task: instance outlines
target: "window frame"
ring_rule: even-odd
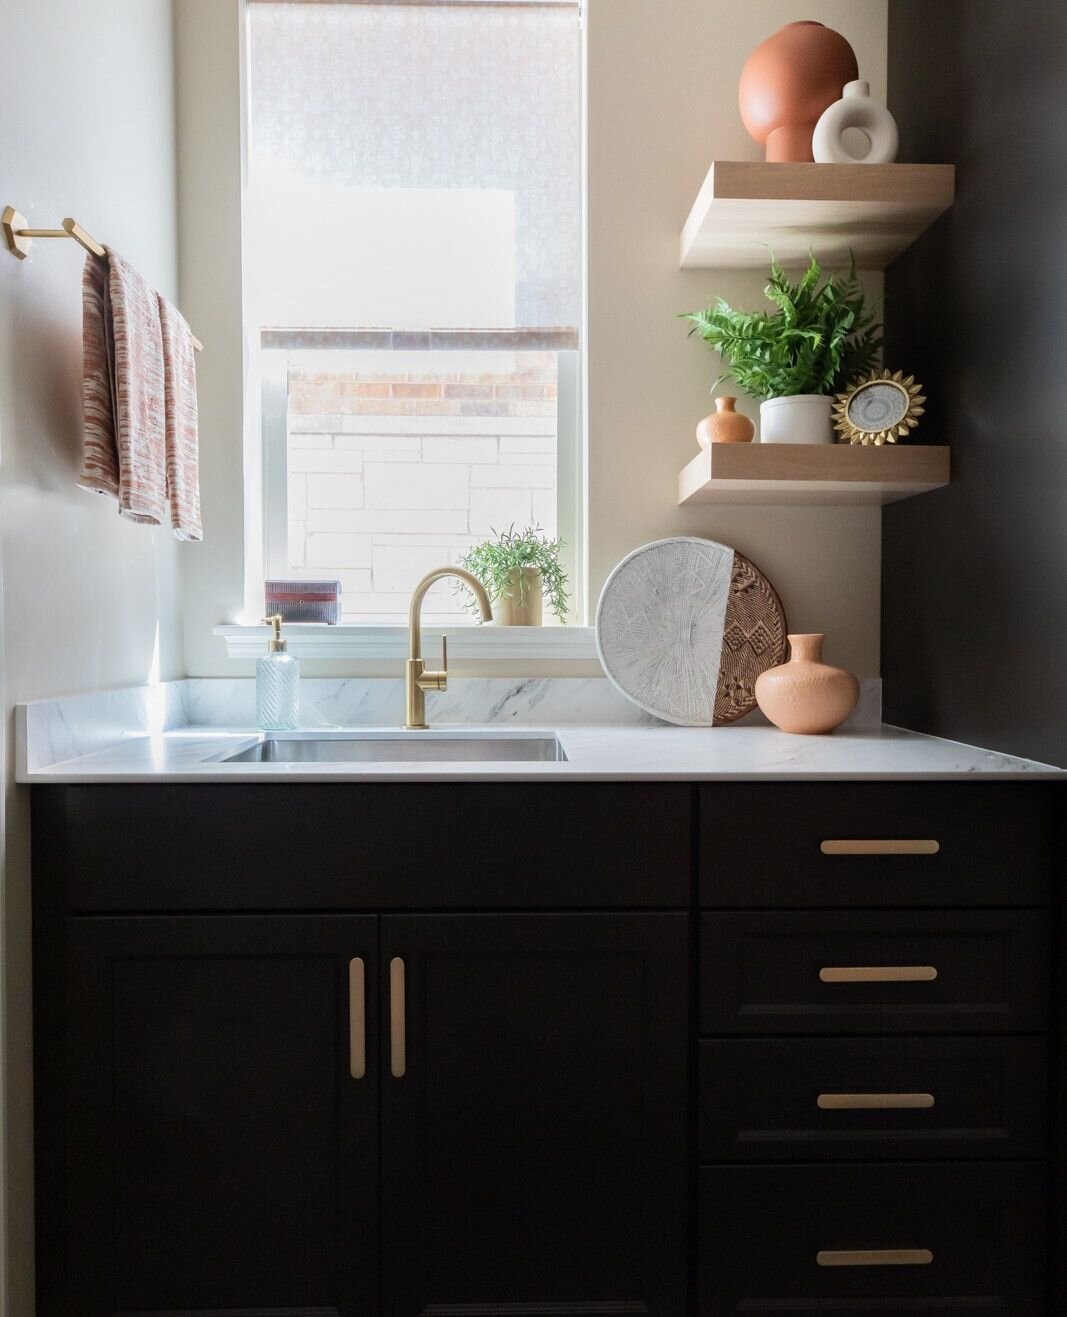
[[[450,628],[455,656],[597,660],[587,592],[588,421],[585,403],[588,254],[587,247],[587,56],[584,0],[328,0],[340,4],[391,4],[436,6],[570,8],[576,11],[579,27],[579,101],[580,145],[578,213],[580,262],[579,326],[570,332],[572,343],[565,347],[552,343],[558,362],[556,481],[557,533],[565,542],[563,561],[569,577],[571,606],[565,627],[552,623],[538,628],[480,628],[459,622]],[[315,348],[352,346],[363,330],[263,330],[245,325],[246,360],[251,376],[245,415],[245,621],[214,627],[214,635],[225,640],[229,656],[246,658],[260,652],[266,627],[250,622],[261,615],[264,579],[288,575],[288,353]],[[394,657],[405,653],[406,628],[369,622],[357,625],[289,627],[291,651],[309,657]],[[523,337],[532,350],[545,350],[554,330],[489,331]],[[249,71],[246,62],[242,95],[243,142],[248,143]],[[277,0],[243,0],[245,14],[255,4]],[[443,628],[427,627],[424,632],[433,639]],[[450,331],[456,334],[475,333],[484,340],[486,331]],[[320,3],[324,0],[289,0],[296,3]],[[391,332],[377,330],[379,339]]]

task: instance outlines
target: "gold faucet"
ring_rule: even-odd
[[[406,715],[405,728],[410,729],[423,729],[428,727],[425,714],[425,691],[430,690],[443,691],[447,689],[447,636],[442,636],[442,670],[428,671],[421,654],[421,609],[424,597],[431,586],[440,579],[453,576],[463,581],[474,593],[483,621],[492,621],[492,609],[486,592],[480,581],[468,571],[453,567],[442,567],[430,571],[416,586],[411,599],[409,619],[409,655],[406,665]]]

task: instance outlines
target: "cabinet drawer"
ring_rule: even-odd
[[[926,907],[1027,906],[1046,902],[1051,869],[1051,803],[1049,790],[1041,784],[993,783],[831,783],[706,785],[700,791],[700,901],[707,907]]]
[[[973,1165],[742,1167],[703,1168],[700,1174],[699,1311],[702,1317],[725,1317],[739,1313],[856,1313],[860,1311],[914,1317],[915,1313],[975,1317],[997,1311],[1015,1317],[1035,1317],[1044,1312],[1044,1170],[1037,1164]]]
[[[1044,1156],[1047,1095],[1046,1045],[1042,1037],[975,1037],[957,1038],[866,1038],[726,1039],[701,1042],[699,1072],[699,1156],[705,1162],[752,1162],[929,1159],[1034,1158]]]
[[[701,1028],[705,1034],[1024,1032],[1043,1029],[1047,1010],[1048,933],[1046,913],[1040,911],[1000,910],[996,911],[724,912],[701,916]]]
[[[393,783],[176,784],[34,787],[34,882],[62,894],[74,911],[362,910],[537,909],[688,907],[691,890],[692,790],[686,783],[397,782]],[[553,821],[551,829],[531,828],[520,846],[502,849],[495,820],[514,817],[518,810]]]

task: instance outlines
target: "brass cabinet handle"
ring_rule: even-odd
[[[934,855],[940,852],[940,842],[932,839],[840,839],[822,841],[820,849],[823,855]]]
[[[823,1110],[886,1110],[929,1109],[934,1107],[935,1101],[933,1094],[920,1092],[912,1093],[898,1092],[900,1093],[819,1093],[817,1100],[818,1107]]]
[[[913,966],[884,966],[822,967],[819,972],[820,981],[827,983],[925,982],[935,980],[938,976],[938,970],[932,966],[915,965]]]
[[[402,1078],[406,1072],[406,1031],[405,964],[403,958],[395,957],[390,961],[390,1025],[391,1047],[391,1073],[394,1078]]]
[[[933,1261],[933,1252],[927,1249],[917,1248],[911,1249],[857,1250],[820,1250],[816,1256],[817,1264],[822,1267],[842,1267],[917,1266],[930,1265]]]
[[[353,1079],[360,1080],[364,1078],[366,1073],[365,975],[365,966],[362,958],[356,957],[349,961],[349,1024],[350,1074]]]

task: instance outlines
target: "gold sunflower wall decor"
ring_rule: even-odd
[[[872,375],[836,398],[833,414],[835,430],[852,445],[878,445],[897,442],[898,437],[905,437],[916,428],[925,409],[922,405],[926,400],[913,376],[904,377],[902,371],[892,372],[887,370]]]

